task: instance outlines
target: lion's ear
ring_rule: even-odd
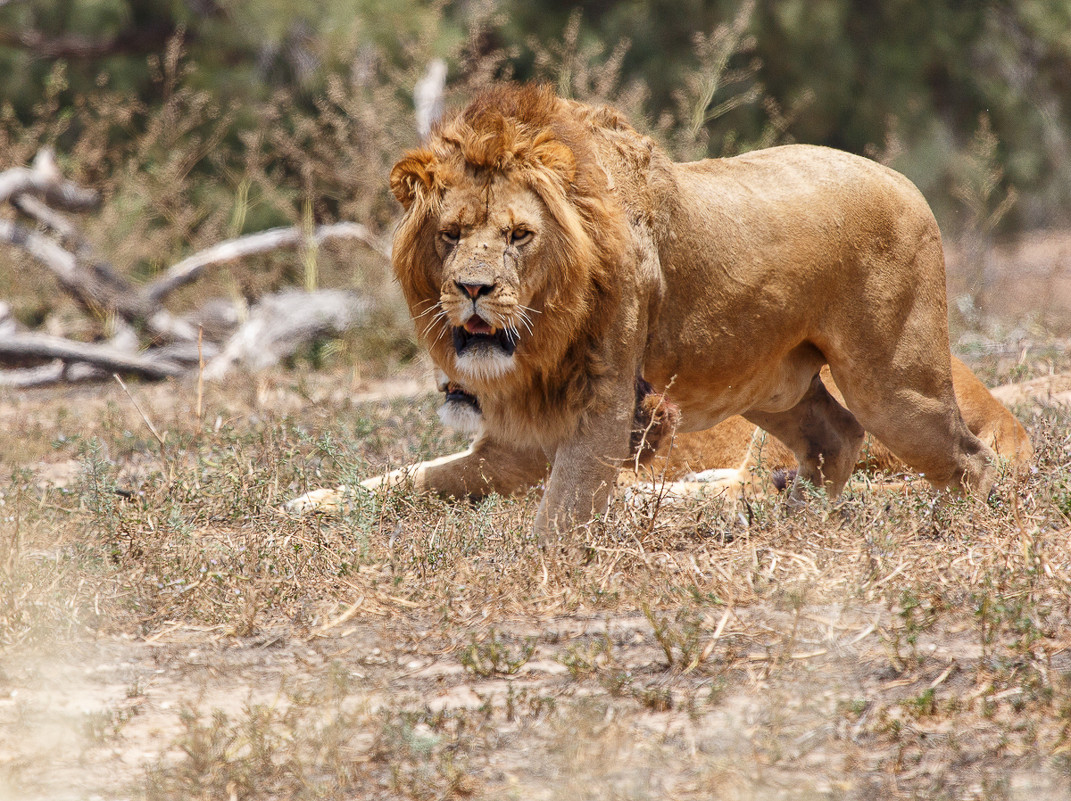
[[[426,150],[412,151],[402,158],[393,168],[390,175],[390,185],[393,193],[406,210],[410,208],[418,195],[427,192],[432,188],[434,178],[435,158],[432,153]]]
[[[547,169],[555,173],[567,184],[573,183],[576,176],[576,158],[572,150],[566,145],[548,133],[544,136],[537,139],[532,150],[532,158]]]

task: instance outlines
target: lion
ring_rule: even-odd
[[[643,460],[655,477],[670,481],[688,480],[711,470],[740,471],[739,480],[744,480],[758,457],[751,446],[759,429],[741,417],[732,417],[702,432],[677,435],[671,447],[665,447],[670,440],[661,429],[654,458]],[[1024,427],[961,360],[952,357],[952,388],[967,427],[998,456],[1010,472],[1017,473],[1027,467],[1034,456],[1034,448]],[[908,468],[879,440],[869,435],[864,439],[855,470],[873,473],[902,473]],[[789,473],[797,468],[796,457],[775,438],[764,442],[760,458],[764,468],[772,474]],[[830,376],[828,367],[823,367],[820,375],[830,393],[840,404],[844,397]],[[474,431],[470,420],[467,430]]]
[[[754,483],[752,474],[761,462],[762,472],[778,490],[786,488],[784,482],[795,475],[798,464],[792,452],[774,438],[764,439],[759,436],[760,430],[743,418],[736,415],[705,431],[681,434],[671,440],[661,431],[656,458],[645,460],[649,469],[646,474],[668,484],[659,486],[675,494],[709,493],[709,484],[730,490],[730,494]],[[1018,419],[1003,405],[962,361],[953,356],[951,362],[953,386],[958,406],[969,429],[994,451],[1009,474],[1018,475],[1028,466],[1033,456],[1033,448],[1029,435]],[[854,469],[872,475],[902,473],[908,468],[879,440],[867,434]],[[843,397],[825,366],[820,374],[831,395],[840,402]],[[638,474],[629,478],[637,482],[643,476]]]
[[[867,159],[823,147],[792,144],[722,159],[677,164],[614,109],[561,99],[545,86],[503,85],[489,89],[437,127],[424,147],[405,153],[391,171],[390,186],[404,210],[393,244],[392,264],[422,343],[440,371],[479,398],[483,429],[469,450],[424,464],[413,480],[418,489],[462,498],[511,493],[547,478],[533,526],[543,542],[566,534],[603,513],[632,438],[637,380],[642,377],[679,408],[679,431],[701,431],[737,414],[773,435],[792,452],[800,467],[791,495],[803,500],[803,482],[841,493],[868,430],[935,487],[986,494],[994,479],[994,452],[969,430],[956,403],[951,379],[943,252],[938,225],[920,192],[904,176]],[[831,395],[819,375],[825,364],[843,395],[843,404]]]

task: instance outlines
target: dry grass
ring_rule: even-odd
[[[0,787],[9,797],[254,798],[1064,798],[1071,778],[1071,608],[1071,431],[1066,410],[1039,406],[1025,412],[1039,451],[1035,473],[982,501],[936,499],[922,487],[891,495],[859,484],[835,509],[818,498],[809,511],[788,518],[776,499],[751,499],[743,509],[725,509],[719,500],[670,504],[616,502],[605,520],[579,536],[581,559],[540,549],[527,532],[538,497],[451,505],[399,492],[365,499],[343,519],[294,519],[277,512],[280,503],[309,487],[356,477],[459,445],[432,422],[435,399],[354,402],[349,377],[292,371],[209,391],[204,419],[195,418],[193,386],[135,386],[130,389],[164,439],[161,446],[118,386],[3,397],[2,459],[12,469],[0,486],[0,635],[7,655],[0,678]]]

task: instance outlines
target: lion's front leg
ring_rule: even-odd
[[[412,465],[363,481],[362,486],[369,490],[411,483],[416,491],[429,493],[444,497],[478,499],[494,493],[507,496],[526,490],[545,478],[548,468],[548,459],[541,449],[508,445],[482,434],[470,448],[465,451]]]
[[[631,392],[618,392],[613,397],[613,402],[602,413],[588,415],[581,425],[581,432],[560,444],[555,453],[553,465],[537,515],[534,528],[541,541],[549,542],[589,522],[606,511],[619,468],[628,455],[633,409],[631,405],[619,403],[621,398],[630,398]]]
[[[372,491],[410,485],[416,492],[433,494],[443,497],[478,499],[491,494],[510,495],[522,492],[535,485],[546,476],[549,467],[547,457],[541,449],[506,445],[486,436],[480,436],[469,449],[458,453],[406,466],[362,481],[360,485],[363,490]],[[286,511],[299,514],[314,512],[337,514],[349,507],[353,496],[352,487],[340,486],[333,489],[312,490],[285,504]]]

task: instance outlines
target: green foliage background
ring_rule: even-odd
[[[547,76],[569,59],[561,45],[573,32],[577,54],[589,69],[614,61],[616,79],[599,87],[612,99],[629,88],[650,129],[680,104],[680,92],[704,66],[696,52],[696,39],[731,21],[746,4],[736,0],[653,0],[649,2],[559,1],[442,2],[327,0],[300,5],[282,0],[43,0],[33,3],[16,0],[0,6],[0,89],[6,122],[31,123],[45,112],[76,118],[80,101],[105,89],[143,104],[148,113],[164,104],[175,86],[161,79],[160,60],[168,39],[180,35],[184,47],[182,87],[207,93],[217,108],[234,116],[224,146],[242,151],[241,132],[258,124],[257,107],[286,92],[291,108],[277,119],[283,126],[312,111],[334,82],[383,82],[404,94],[430,57],[448,59],[451,84],[464,85],[482,67],[486,77],[557,78],[564,90],[579,93],[567,73]],[[1012,221],[1029,227],[1048,223],[1071,207],[1071,118],[1071,5],[1061,0],[892,0],[877,5],[841,0],[761,0],[755,3],[730,64],[758,94],[705,125],[704,155],[719,155],[765,142],[771,115],[783,114],[777,139],[827,144],[856,152],[885,155],[919,184],[947,219],[956,210],[949,193],[968,145],[984,114],[1001,146],[997,155],[1006,179],[1022,196]],[[60,63],[65,65],[66,85],[53,106],[41,105]],[[74,123],[56,137],[61,150],[81,129]],[[93,52],[89,45],[123,40],[127,44]],[[137,136],[136,119],[113,139]],[[408,131],[397,131],[398,146],[408,144]]]

